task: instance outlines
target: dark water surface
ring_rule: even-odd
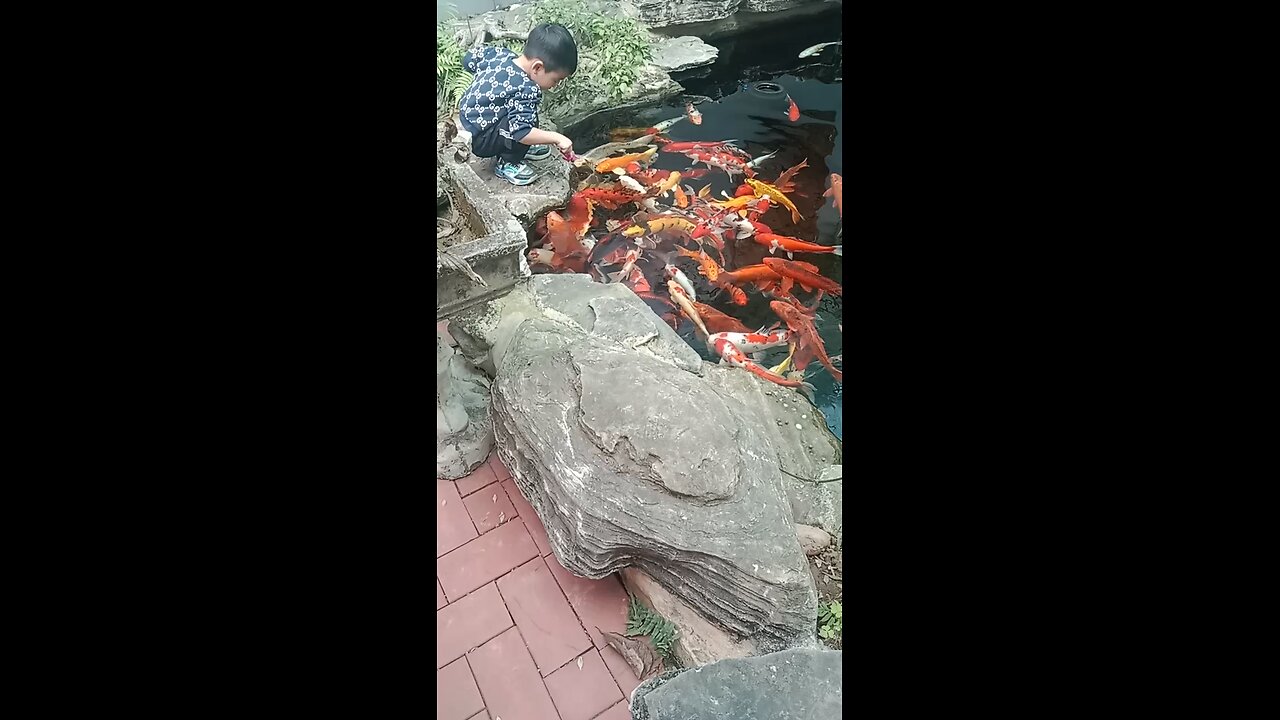
[[[796,191],[788,195],[805,219],[793,225],[789,212],[776,204],[760,219],[777,233],[825,245],[841,244],[846,238],[835,238],[841,219],[830,199],[822,196],[832,172],[842,175],[842,82],[839,47],[827,47],[817,56],[801,59],[796,55],[808,46],[840,39],[839,18],[789,24],[715,42],[723,52],[715,65],[694,71],[698,76],[676,76],[690,97],[708,97],[696,106],[704,121],[699,126],[683,120],[665,133],[674,141],[734,139],[755,158],[777,150],[779,154],[756,169],[758,178],[771,183],[786,169],[806,159],[809,165],[795,176]],[[608,130],[615,127],[646,126],[684,114],[684,98],[675,98],[668,104],[601,114],[570,130],[575,147],[584,150],[609,142]],[[753,329],[778,322],[767,298],[754,288],[747,289],[748,305],[740,307],[702,277],[691,260],[681,257],[675,261],[696,286],[699,300],[737,318]],[[806,380],[816,387],[816,401],[834,435],[842,438],[842,388],[816,360],[806,368]],[[826,295],[814,321],[830,356],[843,354],[842,299]],[[725,245],[726,269],[756,264],[769,255],[768,249],[748,239]],[[737,175],[732,183],[724,172],[716,169],[704,177],[681,181],[696,190],[710,182],[712,194],[721,199],[721,190],[731,195],[743,179]],[[817,265],[823,275],[843,285],[841,256],[801,253],[794,258]],[[692,161],[682,154],[659,153],[651,167],[667,170],[687,171]],[[689,323],[681,323],[681,336],[707,360],[718,360],[694,334]],[[768,351],[761,363],[767,367],[780,363],[787,353],[786,347]],[[798,123],[786,118],[788,93],[802,111]],[[780,85],[783,91],[773,95],[756,88],[763,81]],[[794,295],[809,305],[814,295],[796,287]]]

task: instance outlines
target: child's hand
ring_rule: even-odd
[[[565,136],[560,135],[556,141],[556,144],[562,154],[567,154],[571,152],[573,146],[571,140]]]

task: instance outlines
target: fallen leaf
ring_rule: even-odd
[[[661,671],[663,663],[648,639],[643,637],[635,638],[630,638],[611,632],[603,631],[596,627],[596,629],[606,641],[608,645],[616,650],[632,668],[640,681],[644,681],[647,677]]]
[[[577,660],[577,667],[581,670],[583,667],[583,661],[581,655]]]
[[[499,516],[499,524],[501,524],[506,521],[505,520],[505,513],[506,512],[502,511]]]
[[[492,495],[492,502],[496,504],[496,497],[497,497],[496,493]]]

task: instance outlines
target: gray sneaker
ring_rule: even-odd
[[[543,145],[534,145],[529,147],[525,158],[534,161],[545,159],[551,155],[551,150],[549,146]]]
[[[533,170],[523,163],[517,164],[509,163],[498,158],[495,163],[495,174],[500,177],[517,186],[522,186],[530,184],[535,181],[537,177]]]

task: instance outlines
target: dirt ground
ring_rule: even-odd
[[[842,559],[842,551],[833,545],[819,554],[808,559],[818,593],[820,603],[828,603],[834,600],[840,600],[843,606],[842,593],[843,578]],[[842,650],[842,636],[831,640],[819,638],[820,642],[833,649]]]

